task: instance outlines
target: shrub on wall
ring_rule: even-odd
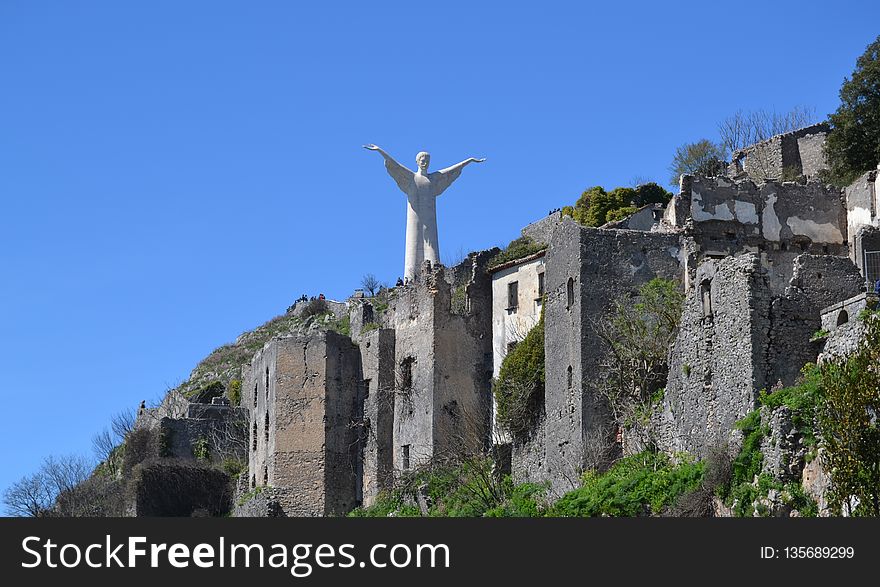
[[[538,322],[520,343],[511,350],[503,361],[493,390],[496,398],[498,424],[515,437],[521,437],[528,433],[539,413],[539,403],[544,394],[545,376],[544,330],[543,309]]]
[[[230,401],[231,405],[235,406],[239,406],[241,401],[241,381],[237,379],[230,380],[227,390],[227,394]]]
[[[489,263],[489,268],[493,268],[513,260],[524,258],[547,248],[546,244],[539,243],[528,237],[523,236],[510,242],[507,247],[492,258]]]

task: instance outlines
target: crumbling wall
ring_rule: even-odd
[[[373,504],[380,492],[390,490],[393,484],[394,463],[393,458],[394,405],[395,401],[395,348],[394,331],[389,329],[377,329],[364,334],[359,346],[364,380],[362,446],[362,485],[363,504],[366,508]]]
[[[801,173],[808,178],[818,177],[820,172],[828,168],[827,161],[824,150],[827,134],[826,132],[817,132],[813,134],[808,134],[797,138],[797,149],[801,166]]]
[[[138,517],[223,516],[231,510],[233,489],[231,481],[227,474],[217,469],[187,463],[162,460],[146,462],[134,468],[130,485],[129,515]]]
[[[550,213],[545,218],[528,225],[521,230],[521,235],[530,238],[539,243],[549,244],[554,225],[560,221],[562,217],[561,212],[556,211]]]
[[[811,255],[804,254],[797,257],[794,262],[792,279],[784,295],[774,299],[771,306],[771,326],[768,343],[768,370],[767,381],[770,386],[780,384],[787,386],[795,384],[805,363],[815,362],[822,345],[822,340],[811,341],[812,336],[822,328],[821,313],[823,308],[834,301],[849,298],[861,291],[863,284],[859,271],[848,258]]]
[[[851,258],[866,278],[864,251],[880,251],[880,231],[877,227],[877,218],[880,206],[877,200],[877,170],[873,170],[862,175],[845,189],[847,209],[847,223]],[[869,277],[877,278],[876,274]]]
[[[669,452],[685,451],[704,456],[709,449],[726,443],[735,422],[755,408],[758,390],[766,387],[766,350],[770,325],[771,292],[767,277],[756,254],[749,254],[716,261],[708,260],[698,267],[695,284],[686,297],[679,332],[670,355],[668,380],[660,414],[657,423],[660,447]]]
[[[771,137],[766,140],[750,146],[733,153],[733,174],[744,173],[757,181],[802,175],[815,178],[821,170],[827,167],[824,151],[824,144],[829,127],[827,123],[820,123]]]
[[[395,332],[395,373],[393,462],[396,470],[412,469],[432,459],[466,451],[483,450],[488,448],[492,359],[491,334],[491,280],[486,270],[489,261],[499,250],[495,249],[471,254],[459,265],[449,269],[426,262],[413,280],[391,291],[384,323]]]
[[[584,228],[566,217],[554,229],[546,258],[545,353],[546,384],[545,399],[545,466],[552,493],[559,494],[577,485],[581,471],[594,465],[585,451],[585,445],[613,436],[607,408],[597,395],[595,377],[600,372],[605,350],[594,330],[594,323],[608,311],[613,300],[624,300],[635,295],[641,285],[656,277],[679,280],[682,274],[679,235],[631,231]],[[518,456],[513,462],[522,461]]]
[[[746,252],[759,253],[762,266],[766,269],[772,290],[777,295],[783,295],[792,276],[794,258],[803,253],[844,257],[848,255],[846,210],[840,190],[816,182],[804,184],[770,181],[759,185],[747,179],[736,181],[726,178],[691,177],[684,181],[682,191],[670,205],[677,211],[673,215],[667,207],[666,222],[674,221],[697,246],[695,262],[689,265],[690,275],[704,258],[717,259]]]
[[[252,407],[249,468],[251,487],[270,485],[288,490],[289,494],[283,505],[285,514],[291,516],[341,515],[358,505],[358,471],[356,460],[360,437],[356,423],[360,421],[359,405],[361,382],[360,353],[348,338],[333,332],[317,330],[274,339],[255,355],[243,381],[243,401],[249,401]]]

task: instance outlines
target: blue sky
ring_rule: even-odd
[[[739,109],[813,107],[820,117],[836,109],[839,85],[880,29],[880,3],[838,1],[830,8],[817,2],[474,3],[145,1],[135,2],[0,0],[0,359],[5,416],[0,431],[0,489],[36,468],[45,455],[90,451],[90,439],[116,411],[156,398],[183,379],[208,352],[283,311],[302,293],[346,298],[368,271],[391,283],[402,273],[405,201],[383,169],[380,157],[360,147],[374,141],[411,168],[417,151],[430,150],[435,170],[474,155],[488,162],[468,168],[438,202],[441,257],[504,244],[516,236],[520,227],[577,198],[585,187],[629,185],[636,176],[664,183],[675,146],[704,137],[714,139],[717,122]]]

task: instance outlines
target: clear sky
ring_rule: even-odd
[[[367,271],[392,284],[403,270],[405,202],[376,154],[360,148],[376,142],[412,169],[417,151],[430,150],[435,170],[474,155],[488,161],[468,168],[438,202],[441,257],[508,243],[522,226],[577,198],[585,187],[629,185],[637,176],[665,183],[675,146],[705,137],[715,139],[717,121],[740,109],[814,107],[820,118],[837,108],[840,82],[880,30],[880,4],[876,0],[824,2],[488,2],[90,1],[0,0],[0,393],[5,411],[0,428],[0,489],[36,468],[44,455],[90,451],[90,439],[116,411],[156,398],[183,379],[205,354],[283,311],[302,293],[345,299]]]

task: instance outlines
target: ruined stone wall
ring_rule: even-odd
[[[128,497],[127,510],[129,516],[140,517],[188,517],[192,516],[205,517],[212,516],[216,517],[228,514],[232,507],[232,498],[234,491],[231,480],[226,473],[215,468],[199,466],[193,463],[174,461],[154,461],[140,464],[132,471],[131,486]]]
[[[361,383],[360,354],[347,337],[332,332],[314,331],[273,340],[254,356],[243,382],[243,401],[249,401],[252,409],[249,468],[251,486],[268,485],[287,489],[291,492],[284,504],[285,514],[291,516],[343,515],[358,503],[356,455],[360,430],[354,425],[361,418],[357,410]]]
[[[514,483],[522,483],[526,482],[543,483],[546,479],[546,415],[545,410],[546,404],[543,400],[538,403],[541,413],[536,420],[535,425],[526,437],[513,440],[511,444],[511,475]]]
[[[771,327],[768,344],[768,386],[779,384],[786,386],[796,383],[801,369],[806,363],[815,362],[822,345],[822,341],[810,341],[811,337],[822,328],[821,315],[822,309],[837,300],[850,298],[862,290],[863,282],[857,268],[848,258],[811,255],[804,254],[795,258],[792,279],[784,295],[773,300],[771,308]]]
[[[824,143],[829,128],[826,123],[820,123],[771,137],[766,140],[733,153],[733,168],[737,171],[745,173],[754,180],[761,181],[768,179],[781,179],[786,176],[806,175],[808,178],[817,176],[819,171],[827,167],[824,152]]]
[[[697,255],[689,267],[690,275],[704,258],[719,258],[751,251],[760,255],[762,266],[767,269],[771,287],[778,296],[783,294],[792,276],[794,258],[803,253],[839,256],[848,256],[846,218],[846,211],[840,191],[818,183],[798,184],[790,182],[780,183],[771,181],[759,185],[748,180],[736,181],[725,178],[710,178],[694,177],[689,179],[674,205],[687,210],[687,215],[667,213],[667,218],[673,218],[697,246]]]
[[[248,456],[246,448],[249,413],[246,409],[222,405],[202,404],[191,404],[185,418],[161,418],[158,426],[163,442],[163,456],[186,460],[201,459],[207,461],[220,462],[229,458],[247,460]],[[203,450],[205,454],[195,454]]]
[[[822,309],[821,316],[821,325],[824,330],[831,333],[844,325],[858,320],[860,313],[864,310],[876,310],[878,303],[878,296],[872,292],[862,292],[862,293],[846,298],[841,301],[826,307]]]
[[[679,235],[584,228],[569,219],[563,219],[554,229],[546,259],[545,356],[546,380],[545,403],[545,458],[546,478],[550,480],[552,493],[557,495],[577,485],[581,470],[594,464],[585,462],[584,442],[591,443],[613,434],[605,405],[597,396],[594,381],[606,352],[594,332],[593,323],[608,311],[612,301],[634,296],[641,285],[656,277],[679,280],[682,274]]]
[[[657,422],[661,448],[669,452],[684,451],[704,456],[707,450],[726,443],[735,422],[755,408],[758,390],[766,387],[766,349],[770,324],[771,292],[767,277],[756,255],[750,254],[716,261],[708,260],[698,268],[694,288],[689,291],[686,298],[678,336],[670,354],[668,379],[661,412]]]
[[[393,461],[395,470],[411,469],[420,464],[428,461],[433,453],[433,390],[435,359],[434,315],[435,309],[434,295],[439,285],[433,273],[427,274],[423,271],[405,285],[394,289],[389,300],[389,308],[386,314],[388,325],[395,332],[394,387],[395,400],[394,404]]]
[[[871,239],[875,230],[874,226],[878,213],[878,206],[876,194],[876,182],[877,170],[862,175],[845,189],[848,234],[850,245],[851,258],[864,274],[864,250],[880,250],[878,239]]]
[[[359,349],[348,337],[332,331],[327,331],[322,334],[325,339],[326,369],[324,428],[325,473],[324,480],[325,507],[322,515],[344,515],[361,504],[361,487],[360,448],[361,432],[359,425],[363,420],[363,383]]]
[[[384,322],[395,334],[395,382],[393,460],[395,470],[411,469],[447,453],[488,448],[492,361],[491,314],[491,280],[486,269],[489,261],[499,250],[495,249],[472,254],[458,266],[449,269],[425,264],[413,280],[392,290]]]
[[[561,212],[553,212],[540,220],[526,226],[521,231],[522,236],[531,238],[535,241],[540,243],[549,244],[554,225],[560,221],[562,217]]]
[[[827,161],[824,150],[827,134],[824,132],[817,132],[817,133],[805,135],[796,139],[798,153],[801,165],[801,173],[808,178],[813,178],[818,176],[820,171],[828,168]]]
[[[392,489],[394,468],[393,455],[394,408],[395,400],[395,348],[394,331],[389,329],[377,329],[364,334],[359,344],[364,378],[362,466],[363,472],[362,502],[365,507],[371,506],[380,492]]]

